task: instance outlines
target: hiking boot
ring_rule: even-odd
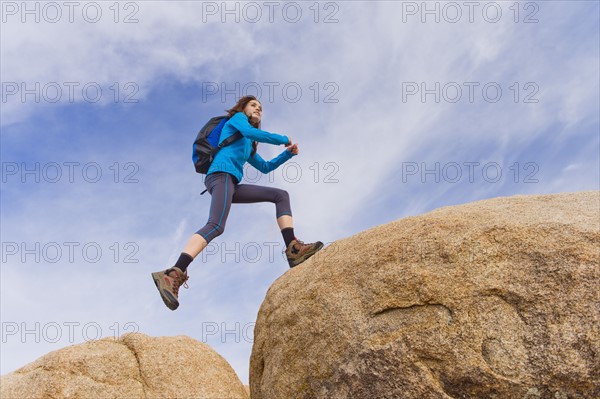
[[[186,272],[182,272],[178,267],[173,267],[163,271],[152,273],[152,277],[164,303],[169,309],[173,310],[177,309],[179,305],[178,298],[178,292],[180,287],[184,284],[184,288],[189,288],[186,282],[189,278]]]
[[[295,267],[309,258],[317,252],[323,247],[323,243],[319,241],[310,244],[306,244],[299,240],[293,239],[288,246],[285,252],[290,268]]]

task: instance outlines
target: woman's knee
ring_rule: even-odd
[[[274,202],[281,202],[288,203],[290,202],[290,198],[289,193],[285,190],[281,189],[277,189],[276,195],[275,197],[276,201]]]
[[[226,226],[213,223],[209,222],[202,228],[195,233],[198,234],[204,238],[208,243],[217,237],[223,234]]]

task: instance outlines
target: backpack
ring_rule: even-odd
[[[210,119],[202,128],[197,135],[193,145],[192,159],[197,173],[206,174],[214,158],[219,150],[242,137],[241,133],[237,132],[219,144],[221,132],[223,127],[229,118],[228,116],[218,116]]]

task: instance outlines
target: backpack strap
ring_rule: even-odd
[[[219,144],[217,148],[220,149],[242,138],[244,136],[238,131],[224,140]]]

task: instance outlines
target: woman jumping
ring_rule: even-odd
[[[293,144],[289,137],[260,130],[262,111],[261,103],[253,96],[244,96],[227,112],[230,119],[223,126],[219,143],[239,131],[243,137],[219,150],[207,172],[204,183],[211,196],[211,202],[208,222],[190,238],[174,267],[151,274],[165,304],[169,309],[174,310],[179,307],[178,294],[179,289],[188,279],[187,268],[197,255],[215,238],[223,234],[231,203],[246,203],[271,202],[275,204],[277,222],[281,231],[286,248],[286,256],[290,267],[296,266],[309,258],[323,247],[323,243],[319,241],[314,243],[306,244],[296,238],[293,227],[293,221],[288,191],[272,187],[243,184],[239,184],[243,176],[243,167],[246,161],[265,175],[299,153],[298,144]],[[284,145],[288,148],[271,161],[265,161],[257,152],[258,142],[280,145]]]

